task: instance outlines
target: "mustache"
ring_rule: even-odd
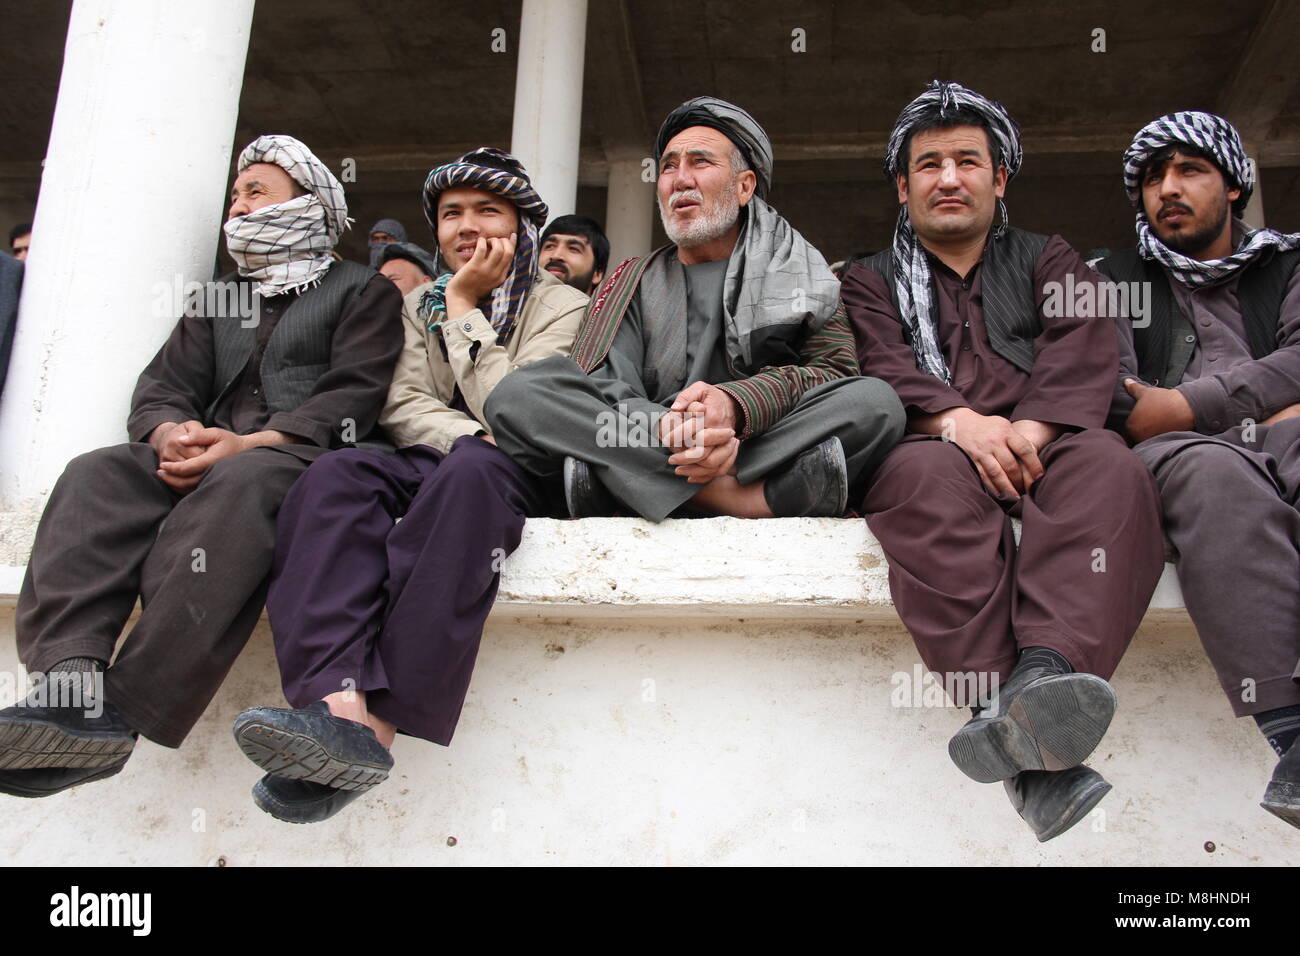
[[[696,189],[682,191],[674,194],[670,199],[669,204],[669,209],[676,209],[681,202],[689,200],[703,205],[703,196],[701,191]]]
[[[1161,207],[1157,214],[1157,218],[1163,217],[1167,212],[1174,211],[1183,212],[1190,215],[1194,213],[1191,207],[1176,201],[1166,201]]]
[[[565,276],[568,277],[569,273],[567,266],[567,264],[560,260],[554,259],[544,264],[543,269],[549,269],[554,266],[562,269]]]

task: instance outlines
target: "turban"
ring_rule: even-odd
[[[1139,252],[1144,259],[1158,261],[1174,278],[1193,289],[1220,283],[1251,263],[1268,249],[1282,251],[1300,247],[1300,234],[1288,235],[1269,229],[1250,230],[1243,225],[1244,239],[1232,255],[1221,259],[1203,261],[1186,256],[1168,247],[1152,230],[1142,202],[1142,174],[1154,155],[1167,147],[1188,146],[1210,154],[1233,187],[1242,191],[1235,207],[1243,210],[1256,185],[1253,165],[1247,157],[1239,133],[1231,123],[1215,115],[1198,111],[1184,111],[1165,115],[1151,122],[1137,133],[1124,155],[1124,185],[1129,198],[1136,208],[1136,228]]]
[[[247,146],[238,157],[237,170],[241,173],[254,163],[278,164],[307,193],[303,196],[262,207],[224,224],[228,251],[239,267],[239,273],[257,281],[260,295],[270,296],[290,291],[301,291],[318,283],[333,261],[331,254],[340,236],[350,225],[343,189],[336,177],[303,143],[288,135],[263,135]]]
[[[548,216],[547,206],[534,189],[523,165],[511,154],[491,147],[480,147],[454,161],[431,170],[424,185],[423,202],[426,218],[436,237],[438,199],[442,192],[454,187],[473,187],[499,195],[514,205],[518,212],[519,224],[513,267],[505,282],[493,292],[490,320],[502,342],[511,333],[536,278],[538,254],[538,231]],[[421,300],[420,314],[430,332],[435,330],[445,316],[445,289],[450,275],[440,278]]]
[[[757,181],[756,193],[765,200],[771,185],[774,159],[770,138],[754,118],[742,108],[713,97],[697,97],[683,103],[669,114],[659,130],[655,145],[655,158],[657,164],[669,140],[686,128],[697,126],[713,128],[724,134],[739,150],[755,173]]]
[[[950,116],[961,108],[974,112],[986,124],[997,164],[1006,168],[1009,182],[1019,170],[1023,159],[1019,128],[1006,109],[998,103],[960,85],[933,80],[929,87],[900,113],[887,144],[884,165],[886,175],[892,179],[905,172],[906,160],[901,154],[909,135],[916,128]],[[951,384],[951,375],[938,342],[937,327],[931,295],[931,276],[925,252],[910,223],[907,206],[903,205],[900,211],[893,242],[894,278],[898,308],[919,368]],[[997,236],[1007,228],[1008,218],[1004,202],[998,200],[1001,221]]]
[[[396,219],[386,218],[379,220],[373,224],[367,235],[370,254],[370,266],[377,269],[382,262],[381,254],[386,243],[369,240],[374,233],[381,232],[391,235],[396,242],[406,242],[408,237],[405,228]]]

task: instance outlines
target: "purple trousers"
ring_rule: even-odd
[[[531,480],[505,453],[477,437],[464,436],[445,455],[427,446],[413,446],[394,453],[351,449],[324,455],[308,468],[285,499],[279,513],[276,550],[267,603],[286,699],[297,708],[341,690],[365,691],[368,709],[406,733],[444,745],[450,743],[468,688],[484,624],[496,596],[501,561],[518,546],[527,514],[540,512],[542,501]]]

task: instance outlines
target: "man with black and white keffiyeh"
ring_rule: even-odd
[[[1112,426],[1125,431],[1157,479],[1165,515],[1165,528],[1178,553],[1178,574],[1187,607],[1236,716],[1252,715],[1279,758],[1261,806],[1300,828],[1300,644],[1300,512],[1300,296],[1300,235],[1249,227],[1240,217],[1255,187],[1255,170],[1232,123],[1210,113],[1187,111],[1161,116],[1138,132],[1124,157],[1124,184],[1136,212],[1137,246],[1104,259],[1097,267],[1116,280],[1150,288],[1150,320],[1139,325],[1120,320],[1121,368],[1112,411]]]
[[[929,669],[954,681],[974,673],[997,692],[979,702],[976,716],[951,739],[948,752],[961,770],[979,782],[1003,781],[1013,805],[1042,841],[1076,825],[1111,787],[1084,763],[1106,732],[1117,698],[1107,682],[1138,626],[1162,568],[1157,496],[1151,477],[1117,436],[1103,427],[1118,364],[1111,323],[1073,305],[1049,307],[1053,291],[1091,286],[1097,277],[1063,239],[1012,228],[1003,197],[1023,160],[1018,127],[1004,106],[959,84],[936,81],[902,111],[888,143],[885,167],[901,206],[892,248],[848,266],[840,292],[855,335],[862,372],[891,384],[908,410],[910,434],[883,461],[861,508],[888,558],[893,601]],[[1011,519],[1023,522],[1018,555]]]
[[[400,295],[391,281],[363,265],[333,259],[330,252],[348,223],[344,191],[329,169],[295,138],[276,135],[257,138],[240,155],[224,234],[239,271],[209,285],[192,301],[175,305],[182,318],[138,380],[126,426],[131,441],[73,458],[56,484],[40,522],[15,614],[18,651],[27,671],[45,680],[25,701],[0,712],[0,792],[36,798],[114,775],[124,767],[139,734],[168,747],[178,747],[206,708],[258,621],[274,552],[276,513],[287,491],[314,458],[367,436],[377,422],[402,343]],[[139,596],[144,608],[114,659],[114,648]]]

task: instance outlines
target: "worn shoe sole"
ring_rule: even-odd
[[[986,784],[1007,779],[1024,770],[1064,770],[1084,762],[1105,734],[1117,706],[1117,697],[1108,683],[1095,675],[1075,673],[1043,678],[1028,685],[1013,699],[1003,716],[973,721],[964,726],[949,742],[950,758],[967,776]]]
[[[1090,787],[1074,799],[1056,823],[1044,831],[1036,834],[1039,842],[1046,842],[1066,832],[1086,817],[1091,811],[1112,789],[1112,784],[1100,779],[1096,784]]]
[[[348,760],[330,752],[314,738],[305,734],[288,731],[276,725],[273,710],[264,717],[255,714],[244,719],[234,727],[235,739],[242,752],[255,764],[268,772],[291,779],[305,780],[343,790],[366,791],[387,779],[390,767],[370,762]]]
[[[1285,782],[1269,782],[1261,807],[1294,827],[1300,828],[1300,784]]]
[[[129,732],[70,730],[52,721],[5,717],[0,719],[0,769],[87,768],[107,766],[118,762],[130,754],[135,744],[135,737]]]

